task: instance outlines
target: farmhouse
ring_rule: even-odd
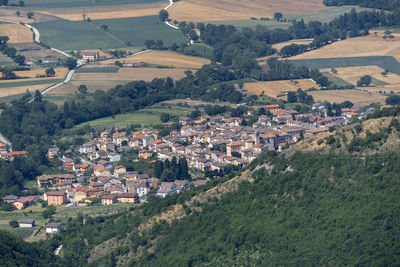
[[[34,227],[35,225],[35,220],[33,219],[22,219],[20,220],[19,221],[19,227]]]
[[[51,223],[47,223],[45,226],[46,230],[46,234],[47,233],[49,234],[58,232],[65,227],[64,226],[62,223],[58,223],[52,222]]]
[[[86,52],[82,52],[82,58],[83,60],[88,62],[89,61],[95,61],[99,59],[99,52],[88,52],[84,51]]]
[[[6,196],[2,198],[5,203],[11,203],[15,202],[18,198],[18,196],[12,195],[6,195]]]

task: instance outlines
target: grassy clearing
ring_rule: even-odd
[[[382,69],[386,69],[393,73],[400,75],[400,64],[394,57],[390,56],[372,56],[368,57],[356,57],[334,58],[324,58],[306,59],[290,60],[290,62],[300,66],[305,66],[312,69],[319,69],[332,68],[347,67],[370,66],[372,63],[377,66],[381,67]]]
[[[181,32],[171,28],[161,21],[158,16],[145,16],[147,17],[126,18],[116,19],[96,20],[92,22],[99,27],[102,25],[108,25],[108,32],[125,43],[129,44],[128,46],[144,46],[145,41],[150,39],[163,41],[165,45],[170,45],[174,43],[187,43],[187,40]]]
[[[76,22],[64,20],[55,20],[50,23],[46,22],[35,23],[32,25],[39,30],[41,34],[41,40],[46,44],[59,49],[68,51],[72,50],[91,49],[102,49],[123,47],[127,46],[125,44],[112,38],[105,32],[99,29],[92,24],[87,22]]]

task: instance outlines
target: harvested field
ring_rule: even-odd
[[[295,56],[289,59],[303,59],[326,58],[333,58],[356,57],[379,56],[391,56],[395,57],[400,62],[400,34],[392,34],[396,37],[390,41],[389,39],[385,40],[383,38],[383,31],[374,31],[378,33],[376,35],[371,30],[371,35],[367,36],[352,38],[340,41],[334,43],[312,51],[299,55]]]
[[[0,97],[4,97],[13,95],[22,94],[28,91],[32,92],[32,93],[37,90],[41,91],[52,85],[54,83],[51,83],[47,84],[40,84],[25,86],[10,87],[6,88],[1,88],[0,86]]]
[[[55,76],[51,77],[36,78],[38,74],[39,75],[45,75],[45,69],[28,70],[22,71],[16,71],[14,72],[17,76],[22,77],[28,77],[28,79],[18,79],[18,81],[25,81],[33,79],[34,80],[41,79],[39,80],[50,79],[55,79],[60,78],[60,79],[64,78],[67,74],[68,73],[68,69],[66,68],[54,68],[55,74]],[[6,80],[2,80],[0,83],[4,81],[8,81]]]
[[[68,94],[74,93],[81,84],[85,84],[88,88],[90,92],[97,90],[107,90],[114,87],[119,84],[124,84],[130,81],[139,80],[150,81],[156,78],[170,77],[176,80],[181,78],[185,76],[184,71],[187,69],[174,69],[152,68],[121,68],[118,72],[114,73],[96,73],[92,72],[88,73],[74,73],[72,80],[68,83],[50,91],[49,94],[53,94],[57,95]]]
[[[167,66],[183,68],[201,68],[204,64],[208,64],[211,62],[210,60],[198,57],[188,56],[168,51],[149,51],[151,52],[142,53],[138,55],[134,56],[117,59],[108,60],[100,62],[103,64],[113,64],[117,61],[124,63],[147,62],[145,63],[151,64]]]
[[[33,34],[29,29],[22,25],[18,24],[0,24],[0,36],[7,36],[10,38],[8,42],[9,43],[22,43],[33,42]]]
[[[380,74],[385,71],[383,68],[376,66],[359,66],[357,67],[346,67],[336,68],[337,73],[330,73],[330,74],[338,77],[354,85],[356,85],[361,76],[369,75],[376,79],[384,82],[390,84],[400,84],[400,76],[396,74],[390,73],[386,75]],[[319,71],[326,72],[330,72],[330,69],[322,69]]]
[[[29,43],[15,43],[10,45],[10,46],[15,48],[18,50],[18,54],[25,56],[25,58],[41,59],[42,57],[46,57],[61,58],[61,59],[65,58],[65,56],[57,52],[50,49],[45,48],[36,43],[31,42]]]
[[[89,18],[93,20],[104,19],[122,18],[139,17],[147,16],[158,15],[159,11],[166,5],[164,4],[150,4],[148,5],[120,6],[116,7],[104,8],[86,9],[85,12],[86,18]],[[69,9],[67,10],[52,10],[40,11],[40,13],[58,17],[66,20],[75,21],[83,21],[83,9]]]
[[[247,90],[249,93],[259,95],[263,94],[275,98],[282,95],[288,91],[295,91],[299,88],[306,90],[312,87],[319,88],[319,87],[315,82],[310,79],[304,79],[300,80],[291,80],[273,81],[261,82],[249,83],[245,83],[243,88]]]
[[[279,43],[272,45],[273,48],[277,49],[278,53],[283,47],[293,44],[302,45],[306,45],[310,44],[313,40],[314,39],[296,39],[298,40],[293,40]]]
[[[355,105],[364,106],[368,105],[372,103],[378,103],[383,104],[386,97],[377,93],[367,92],[355,89],[351,90],[327,90],[315,91],[307,92],[308,94],[313,96],[315,101],[328,101],[332,103],[339,103],[343,102],[347,100],[353,102]]]
[[[196,1],[198,0],[181,0],[168,9],[168,11],[172,20],[185,21],[216,21],[239,20],[248,20],[252,17],[273,17],[275,12],[281,12],[284,14],[302,14],[313,13],[320,10],[327,9],[320,0],[299,0],[297,1],[289,0],[210,0]]]

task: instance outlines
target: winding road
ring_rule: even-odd
[[[169,4],[165,7],[164,6],[163,10],[167,11],[167,9],[171,7],[174,3],[174,1],[173,0],[169,0]],[[173,25],[167,20],[166,19],[165,24],[175,29],[179,30],[179,27]]]

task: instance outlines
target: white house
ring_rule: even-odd
[[[141,197],[144,196],[148,194],[149,190],[145,182],[143,182],[139,184],[136,189],[136,192],[140,198]]]
[[[49,234],[58,232],[65,227],[64,226],[62,223],[58,223],[52,222],[51,223],[47,223],[45,227],[46,227],[46,233]]]

